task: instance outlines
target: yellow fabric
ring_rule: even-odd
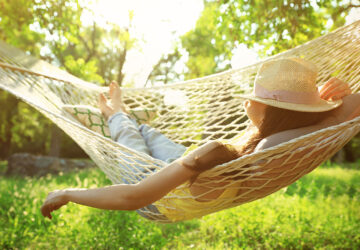
[[[189,184],[191,183],[187,182],[176,189],[169,193],[170,198],[165,197],[159,201],[155,202],[154,204],[162,214],[163,214],[169,219],[174,222],[177,221],[186,220],[194,218],[204,216],[204,209],[206,209],[208,213],[216,212],[221,207],[228,203],[232,203],[237,194],[238,190],[237,186],[238,185],[234,184],[226,188],[222,194],[216,199],[209,201],[203,202],[195,200],[193,196],[190,191]],[[246,139],[245,130],[239,135],[235,137],[230,140],[221,140],[225,143],[229,143],[229,146],[243,143],[244,139]],[[195,150],[198,146],[194,144],[187,148],[187,149],[183,155],[184,156]],[[180,198],[173,198],[178,197]]]
[[[237,194],[238,190],[236,187],[236,184],[231,186],[224,190],[224,191],[217,199],[209,201],[203,202],[197,201],[193,198],[187,183],[171,192],[171,197],[169,198],[164,197],[164,198],[154,204],[162,214],[163,214],[170,220],[174,222],[176,221],[187,220],[194,218],[200,217],[204,215],[204,209],[206,209],[208,213],[217,212],[223,205],[232,203]],[[180,197],[175,199],[174,196]]]

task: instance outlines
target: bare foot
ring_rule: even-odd
[[[120,111],[126,113],[128,113],[124,104],[122,100],[122,95],[121,90],[117,83],[116,82],[112,82],[109,87],[109,94],[110,100],[107,99],[104,94],[100,94],[99,101],[99,107],[101,111],[105,117],[107,119],[114,114]]]

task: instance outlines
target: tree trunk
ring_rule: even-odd
[[[12,146],[12,129],[14,125],[12,119],[12,117],[18,113],[18,107],[19,99],[9,93],[4,91],[5,90],[0,90],[0,107],[1,105],[0,121],[2,122],[0,126],[1,131],[0,132],[0,146],[1,150],[0,154],[0,158],[4,159],[8,158],[11,154]]]
[[[126,59],[127,51],[127,45],[126,41],[124,45],[124,49],[123,51],[120,55],[119,57],[119,61],[118,74],[117,81],[120,87],[121,85],[122,87],[122,83],[124,78],[124,74],[122,72],[123,67]]]
[[[52,124],[51,127],[51,138],[49,154],[47,155],[55,157],[60,157],[61,149],[62,136],[61,131],[56,125]]]
[[[356,159],[355,158],[353,150],[355,149],[353,147],[351,141],[345,145],[343,149],[344,149],[345,155],[345,161],[348,162],[355,162]]]

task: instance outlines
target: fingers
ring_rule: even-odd
[[[339,92],[335,93],[329,98],[327,99],[334,100],[332,101],[342,99],[344,97],[352,93],[350,92],[352,91],[342,91],[344,92]]]
[[[63,205],[56,205],[53,200],[52,195],[52,193],[49,193],[48,197],[46,199],[41,208],[41,212],[44,217],[49,217],[47,218],[52,219],[51,211],[52,213],[53,211],[58,209]]]
[[[51,212],[55,210],[53,208],[52,210],[49,204],[46,204],[44,203],[41,208],[41,212],[43,216],[48,218],[51,219],[52,219],[52,217]]]
[[[336,78],[332,78],[320,88],[320,96],[322,99],[329,100],[336,100],[340,99],[345,96],[351,94],[351,90],[348,84]]]
[[[51,211],[52,212],[54,211],[57,210],[63,206],[63,204],[54,204],[45,202],[42,206],[41,208],[41,212],[43,216],[48,218],[51,219],[52,219]]]
[[[336,78],[331,78],[329,81],[324,84],[324,86],[322,86],[321,90],[321,94],[325,94],[329,93],[333,90],[343,85],[343,82]]]
[[[60,208],[68,203],[64,195],[64,191],[62,190],[55,190],[57,191],[50,192],[47,197],[40,209],[43,216],[46,217],[50,219],[52,219],[52,217],[51,212],[52,212]]]
[[[325,91],[322,93],[321,98],[326,99],[333,99],[333,100],[337,98],[337,99],[342,97],[351,93],[351,89],[350,91],[346,86],[342,85],[337,85],[335,87]]]

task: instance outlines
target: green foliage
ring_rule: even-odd
[[[94,20],[91,26],[82,23],[81,17],[84,12],[90,13],[85,4],[81,5],[78,0],[53,0],[49,1],[45,0],[38,0],[33,8],[34,16],[35,16],[33,26],[37,27],[37,33],[46,35],[43,48],[48,48],[47,52],[43,52],[41,56],[48,61],[56,63],[74,75],[89,81],[96,82],[101,84],[116,79],[121,85],[124,75],[122,71],[126,58],[127,51],[135,47],[137,40],[131,37],[128,29],[111,24],[104,26],[98,26]]]
[[[278,249],[302,249],[325,248],[356,249],[360,248],[360,216],[359,212],[360,202],[360,171],[357,164],[353,170],[327,163],[326,168],[319,168],[290,186],[266,198],[237,207],[206,216],[200,219],[174,224],[157,224],[144,219],[134,212],[104,211],[70,204],[55,213],[52,221],[42,218],[39,209],[48,191],[69,187],[96,187],[111,184],[100,170],[93,169],[56,176],[49,176],[38,178],[30,178],[4,177],[0,179],[0,248],[33,248],[37,249],[72,248],[78,245],[82,248],[103,249],[119,248],[124,249],[147,249],[151,248],[180,249],[188,248],[203,249],[245,248]]]
[[[34,1],[20,0],[12,1],[4,0],[0,0],[0,39],[19,48],[29,52],[35,56],[39,55],[41,46],[42,46],[45,35],[33,30],[31,26],[35,20],[34,5],[35,5]]]
[[[90,25],[83,23],[81,17],[84,12],[90,13],[84,1],[81,5],[79,0],[39,0],[35,1],[19,0],[0,0],[0,39],[16,47],[56,65],[85,80],[102,84],[116,79],[121,85],[124,77],[123,67],[126,60],[127,51],[137,47],[137,40],[132,37],[128,28],[124,28],[108,23],[106,27],[97,25],[95,21]],[[45,118],[39,113],[14,97],[0,90],[0,105],[3,109],[0,113],[1,122],[0,127],[0,147],[5,150],[0,151],[0,159],[8,158],[13,152],[23,151],[41,154],[47,154],[51,146],[51,122]],[[78,153],[77,157],[85,155],[74,142],[70,143],[68,137],[62,132],[59,136],[63,138],[61,148],[66,151],[62,156],[74,156],[74,153]]]
[[[360,133],[359,133],[346,145],[345,146],[345,154],[351,155],[349,156],[345,155],[345,158],[356,159],[360,159],[360,150],[351,150],[354,149],[360,149]]]
[[[283,1],[261,0],[231,0],[209,1],[205,1],[205,8],[194,29],[186,34],[181,38],[182,46],[189,54],[189,58],[187,64],[189,72],[188,78],[198,77],[229,68],[229,60],[231,59],[232,51],[240,44],[244,44],[249,48],[255,47],[260,56],[267,56],[276,54],[302,44],[326,33],[345,24],[345,17],[351,9],[360,7],[360,5],[353,4],[346,0],[326,0],[310,1],[304,0],[300,1],[294,0]]]
[[[243,43],[252,48],[255,44],[259,44],[263,46],[262,53],[269,55],[280,52],[304,43],[314,38],[323,34],[327,31],[326,25],[328,20],[328,8],[334,8],[334,6],[325,6],[321,10],[315,2],[305,1],[292,1],[294,0],[280,2],[267,0],[263,1],[227,0],[222,0],[220,5],[221,11],[221,20],[218,27],[223,30],[224,40]]]
[[[7,92],[0,90],[0,105],[4,107],[0,113],[0,118],[2,122],[0,124],[0,142],[1,148],[0,155],[0,159],[5,159],[15,152],[26,152],[36,154],[47,154],[50,149],[51,132],[52,123],[39,112],[27,104],[19,100]],[[63,138],[60,146],[61,148],[61,157],[86,157],[86,155],[67,135],[63,134]]]
[[[96,60],[93,59],[87,62],[82,58],[78,58],[76,61],[72,55],[67,55],[64,59],[64,67],[70,72],[75,75],[81,75],[83,80],[88,81],[95,81],[100,83],[104,83],[104,79],[99,75],[95,72],[97,71]]]
[[[0,157],[7,154],[8,149],[9,150],[11,138],[12,137],[11,130],[12,124],[11,117],[17,110],[14,108],[4,108],[8,106],[2,105],[1,105],[3,108],[1,113],[0,111],[0,117],[2,122],[0,124],[0,143],[2,146],[2,151],[0,155]],[[14,97],[8,93],[3,91],[0,91],[0,104],[5,104],[5,101],[9,106],[13,107],[17,107],[18,100]]]
[[[5,173],[7,169],[7,161],[0,161],[0,175],[6,174]]]
[[[147,85],[149,82],[153,85],[155,85],[155,83],[159,82],[163,84],[167,84],[173,80],[174,79],[178,79],[182,78],[180,73],[173,70],[172,70],[176,65],[179,61],[181,57],[181,54],[178,48],[174,48],[176,49],[171,53],[162,56],[158,62],[153,68],[152,72],[150,73],[146,82]]]
[[[189,69],[189,73],[185,76],[189,79],[211,74],[224,68],[221,64],[225,64],[225,68],[229,66],[229,60],[226,65],[226,61],[231,57],[231,51],[228,50],[227,43],[222,37],[222,30],[217,28],[218,19],[220,12],[217,3],[209,3],[204,10],[201,16],[197,21],[195,29],[188,32],[181,39],[182,45],[189,54],[189,58],[186,64]]]
[[[15,152],[19,151],[20,149],[30,153],[40,152],[44,151],[44,142],[51,138],[49,132],[48,134],[50,124],[46,120],[46,118],[23,102],[19,102],[16,108],[18,113],[18,114],[11,117],[11,123],[14,124],[11,129],[12,137],[12,151]]]

